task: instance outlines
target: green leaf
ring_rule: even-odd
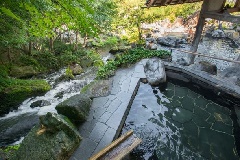
[[[0,8],[3,13],[10,17],[19,21],[22,20],[14,14],[11,10],[4,7],[2,7]]]

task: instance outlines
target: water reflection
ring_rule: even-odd
[[[147,84],[141,83],[138,93],[135,98],[123,129],[123,133],[131,129],[133,129],[137,136],[143,139],[143,141],[141,145],[131,153],[131,159],[145,159],[149,160],[154,159],[239,159],[235,145],[235,139],[233,133],[233,122],[230,116],[231,113],[229,109],[221,106],[186,88],[175,85],[171,83],[167,83],[167,87],[161,91],[157,88],[153,88]]]

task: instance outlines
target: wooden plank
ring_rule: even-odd
[[[230,62],[235,63],[236,63],[240,64],[240,61],[231,60],[217,57],[210,56],[202,54],[197,52],[193,52],[182,50],[177,49],[175,48],[171,48],[171,49],[186,53],[191,54],[195,56],[197,55],[198,56],[206,57],[216,59]]]
[[[142,140],[138,138],[135,138],[131,146],[128,147],[123,149],[122,152],[115,157],[114,156],[114,160],[120,160],[126,156],[128,154],[137,146],[142,142]]]
[[[125,140],[132,135],[133,135],[133,130],[128,131],[126,134],[125,134],[111,143],[111,144],[107,146],[98,153],[94,155],[94,156],[89,159],[90,160],[97,160],[107,153],[107,152],[111,151],[114,147],[121,143]]]

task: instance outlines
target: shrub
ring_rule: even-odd
[[[127,64],[131,64],[136,62],[144,58],[157,57],[161,58],[165,58],[171,55],[171,53],[167,51],[161,50],[148,50],[141,48],[134,48],[136,49],[131,49],[126,51],[124,54],[117,56],[115,60],[110,61],[105,65],[99,68],[97,75],[97,78],[100,79],[104,79],[109,77],[114,74],[115,70],[120,67]]]

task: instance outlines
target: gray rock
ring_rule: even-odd
[[[176,62],[177,63],[181,65],[186,66],[188,65],[187,61],[183,58],[179,58],[181,59],[177,59]]]
[[[49,101],[45,100],[40,100],[33,102],[30,106],[31,108],[40,107],[51,105],[51,103]]]
[[[155,44],[153,43],[150,48],[152,50],[157,50],[157,44]]]
[[[156,38],[151,37],[150,38],[146,38],[145,40],[151,43],[155,43],[158,42],[154,39]]]
[[[71,124],[67,123],[64,119],[64,117],[54,113],[48,113],[45,115],[40,117],[40,124],[35,126],[27,136],[26,136],[17,152],[15,154],[11,159],[15,160],[18,159],[24,160],[43,159],[47,160],[48,159],[59,160],[64,159],[68,159],[75,150],[79,145],[81,140],[81,137]]]
[[[58,113],[63,115],[69,118],[73,123],[78,124],[85,121],[87,118],[91,105],[92,101],[89,97],[84,94],[79,94],[74,96],[73,96],[59,104],[55,107]]]
[[[203,71],[213,75],[216,75],[217,73],[217,69],[216,65],[209,62],[203,61],[199,61],[201,62],[196,63],[191,66],[193,69]]]
[[[147,61],[145,66],[144,67],[144,71],[146,75],[148,82],[151,85],[160,85],[158,84],[162,83],[166,82],[166,76],[164,64],[160,59],[156,58],[152,58]]]
[[[235,76],[240,78],[240,71],[239,67],[231,67],[224,69],[221,73],[220,71],[220,76],[224,78],[227,78]]]
[[[146,44],[146,48],[152,50],[157,50],[157,44],[153,43],[147,41]]]
[[[180,47],[180,44],[186,44],[187,42],[184,38],[168,37],[160,37],[158,38],[157,39],[157,43],[161,45],[169,47],[173,47],[177,48]]]
[[[74,64],[70,66],[71,71],[72,69],[72,74],[75,75],[81,74],[83,71],[82,67],[78,64]]]
[[[9,145],[17,141],[22,137],[26,136],[28,132],[32,129],[32,127],[38,123],[39,121],[38,115],[35,113],[24,113],[26,114],[21,114],[17,116],[3,119],[0,120],[0,142],[0,146],[4,146]]]
[[[225,69],[221,72],[220,72],[219,76],[223,78],[227,78],[235,84],[239,86],[240,86],[240,72],[239,67],[237,67],[233,66],[235,67],[230,67]]]
[[[86,94],[87,96],[91,98],[102,97],[108,96],[110,93],[110,92],[112,85],[112,79],[108,79],[110,80],[96,80],[92,82],[88,85],[84,87],[81,91],[82,94]]]
[[[217,38],[225,38],[226,36],[223,30],[217,29],[218,30],[214,30],[212,33],[212,37]]]

